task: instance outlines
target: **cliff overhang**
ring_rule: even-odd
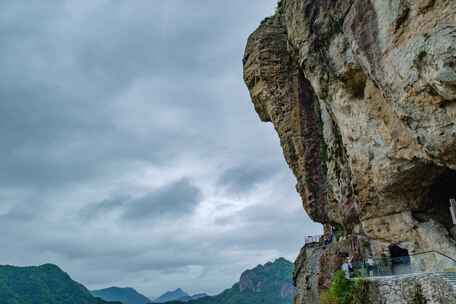
[[[301,196],[304,208],[312,219],[325,225],[327,234],[331,226],[343,232],[345,238],[354,238],[358,244],[368,242],[368,246],[353,246],[346,251],[358,250],[361,254],[388,255],[391,244],[406,248],[410,253],[434,249],[456,258],[453,222],[449,210],[449,201],[456,196],[456,2],[449,0],[282,0],[276,14],[264,20],[257,30],[249,37],[244,58],[244,78],[260,120],[272,123],[279,136],[285,158],[297,179],[297,190]],[[331,257],[326,251],[321,256]],[[352,247],[368,248],[361,250]]]

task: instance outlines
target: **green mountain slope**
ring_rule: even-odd
[[[93,295],[107,301],[116,301],[120,302],[124,304],[145,304],[150,302],[150,299],[149,299],[132,288],[127,288],[112,287],[104,289],[91,291],[92,295]]]
[[[41,266],[33,267],[0,266],[0,302],[3,304],[98,304],[115,303],[113,302],[106,302],[100,299],[93,297],[87,289],[82,285],[72,280],[68,275],[55,265],[50,264],[46,264]]]
[[[224,291],[220,295],[206,297],[196,300],[185,302],[191,304],[254,304],[258,303],[267,304],[291,304],[295,293],[295,290],[292,284],[292,280],[293,264],[285,259],[281,258],[272,263],[270,262],[264,265],[260,265],[250,270],[245,271],[242,275],[238,283],[234,284],[231,288]],[[173,301],[166,304],[178,304],[183,302]]]

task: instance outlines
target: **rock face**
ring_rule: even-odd
[[[239,282],[239,291],[242,293],[248,292],[253,293],[265,293],[274,291],[278,297],[285,299],[292,299],[295,294],[295,289],[292,284],[291,279],[291,275],[293,267],[292,263],[283,258],[279,258],[273,262],[269,262],[264,265],[259,265],[252,269],[244,271],[241,276]]]
[[[434,249],[456,258],[456,243],[451,235],[453,225],[449,209],[449,200],[456,197],[456,0],[282,0],[275,15],[265,19],[256,31],[249,37],[244,58],[244,78],[260,120],[273,124],[279,136],[285,158],[297,179],[297,190],[301,195],[304,208],[312,219],[325,225],[326,231],[331,226],[352,243],[351,249],[361,254],[390,255],[389,246],[395,244],[413,253]],[[312,255],[331,257],[322,249],[312,250]]]
[[[443,303],[448,304],[452,304],[456,303],[456,295],[452,286],[438,275],[434,274],[423,274],[419,275],[397,278],[387,278],[370,281],[368,285],[367,292],[368,298],[371,304],[417,304],[421,303],[432,304],[438,304]]]

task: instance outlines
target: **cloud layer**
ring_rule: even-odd
[[[233,283],[243,269],[279,256],[294,258],[306,234],[318,233],[320,227],[312,223],[303,212],[294,189],[295,182],[282,158],[279,144],[270,125],[259,123],[242,81],[241,59],[246,39],[263,17],[272,14],[276,0],[190,1],[181,0],[124,2],[108,0],[52,1],[27,1],[4,0],[0,5],[0,69],[0,137],[2,141],[0,169],[0,228],[4,237],[0,263],[25,265],[52,262],[58,264],[78,280],[94,289],[113,285],[132,286],[151,296],[179,286],[193,292],[217,292]]]

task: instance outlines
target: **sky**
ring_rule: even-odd
[[[2,234],[0,264],[26,265],[57,264],[75,279],[92,289],[114,286],[132,286],[151,298],[178,286],[192,293],[200,292],[217,293],[235,283],[243,270],[282,256],[292,260],[297,255],[306,235],[318,234],[322,228],[307,218],[295,189],[295,181],[283,158],[278,138],[271,125],[259,122],[242,79],[242,56],[247,37],[265,17],[273,13],[276,0],[165,0],[71,0],[27,1],[1,0],[0,7],[0,136],[2,142],[0,169],[0,230]]]

